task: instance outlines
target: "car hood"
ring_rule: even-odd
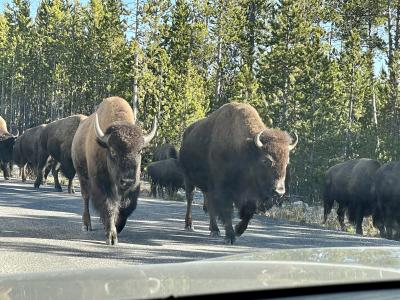
[[[170,296],[181,296],[290,287],[309,286],[344,283],[392,280],[400,280],[400,247],[389,247],[369,248],[361,247],[359,248],[328,248],[285,250],[268,250],[224,257],[215,259],[184,263],[144,265],[136,265],[124,268],[97,269],[84,271],[74,271],[12,275],[8,276],[0,275],[0,299],[20,299],[24,298],[39,299],[55,298],[60,299],[139,299],[162,298]]]

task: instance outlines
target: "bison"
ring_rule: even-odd
[[[9,164],[12,160],[13,146],[18,135],[14,135],[8,132],[6,123],[4,119],[0,116],[0,166],[3,172],[4,178],[6,180],[8,180],[10,176]]]
[[[379,228],[381,236],[391,239],[400,237],[400,183],[400,162],[394,161],[382,165],[377,171],[374,181],[373,189],[377,198],[377,203],[376,220],[374,217],[374,225]]]
[[[362,158],[360,159],[350,160],[333,166],[326,171],[325,176],[323,189],[324,217],[323,223],[325,223],[335,200],[339,205],[337,212],[337,218],[343,231],[345,228],[344,221],[344,217],[346,210],[350,223],[356,225],[356,233],[362,235],[362,222],[364,217],[372,215],[376,208],[376,198],[371,188],[376,173],[380,166],[379,162],[372,159]]]
[[[171,158],[178,159],[178,154],[177,150],[175,146],[170,144],[163,144],[161,145],[155,149],[153,156],[153,162],[164,160]]]
[[[162,160],[151,163],[147,166],[147,172],[151,182],[151,192],[150,194],[156,197],[156,190],[157,186],[162,188],[165,187],[169,192],[172,196],[180,188],[184,188],[184,183],[183,173],[180,167],[177,159],[173,158],[168,159]]]
[[[39,142],[41,133],[47,125],[43,124],[38,126],[27,129],[25,132],[16,139],[13,149],[13,162],[19,167],[23,183],[26,179],[27,167],[29,166],[34,172],[37,176],[38,170]],[[55,182],[58,182],[58,172],[59,168],[54,160],[50,156],[47,160],[45,164],[44,177],[46,181],[47,177],[51,169],[53,174]]]
[[[294,139],[286,132],[276,129],[267,128],[254,108],[250,105],[233,102],[222,106],[207,117],[192,124],[185,130],[179,157],[180,164],[184,172],[187,203],[187,210],[184,227],[188,230],[192,230],[192,203],[194,186],[198,187],[204,194],[210,218],[210,226],[211,236],[219,236],[219,229],[216,222],[217,215],[224,225],[226,235],[225,239],[227,243],[233,244],[237,236],[241,235],[246,229],[250,220],[255,213],[258,201],[268,201],[273,194],[281,196],[285,193],[285,182],[286,168],[289,161],[289,152],[296,146],[298,139],[296,134]],[[233,205],[238,208],[241,220],[233,231],[232,222]]]
[[[84,204],[82,219],[83,223],[82,230],[91,230],[91,223],[89,209],[89,199],[103,222],[106,236],[106,244],[113,245],[118,243],[117,235],[123,229],[130,214],[135,210],[140,187],[140,170],[142,149],[147,146],[155,135],[157,126],[157,119],[155,118],[151,132],[147,136],[143,136],[141,128],[135,123],[134,114],[130,106],[124,99],[117,97],[111,97],[103,100],[94,114],[83,120],[79,126],[72,143],[72,161],[78,175]]]
[[[58,163],[62,173],[69,181],[68,186],[68,193],[74,193],[73,183],[73,179],[76,173],[71,156],[71,151],[72,141],[76,131],[81,121],[87,118],[85,115],[75,115],[54,121],[47,125],[42,131],[39,138],[38,149],[38,173],[34,186],[38,189],[43,179],[43,171],[50,155]],[[57,176],[55,179],[55,189],[61,193],[62,189]]]

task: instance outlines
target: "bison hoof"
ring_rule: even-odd
[[[219,238],[220,236],[220,231],[211,231],[210,233],[210,237],[213,238]]]
[[[71,188],[73,189],[69,189],[68,192],[70,194],[75,194],[75,189]]]
[[[186,227],[185,225],[185,230],[189,232],[194,232],[195,231],[193,225],[187,225]]]
[[[11,179],[8,177],[3,178],[7,181]]]
[[[115,247],[118,243],[118,238],[116,236],[112,236],[108,238],[107,237],[106,244],[109,245],[115,245]]]
[[[83,224],[85,225],[82,225],[82,231],[87,232],[88,231],[92,231],[92,229],[91,224],[87,225]]]
[[[61,186],[55,186],[55,191],[58,192],[62,192],[62,190]]]
[[[234,244],[236,239],[234,235],[233,237],[226,237],[225,240],[225,244],[228,245],[232,245]]]

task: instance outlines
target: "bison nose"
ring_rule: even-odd
[[[120,179],[120,184],[121,188],[124,188],[125,189],[133,185],[135,181],[134,179],[127,178],[124,178]]]

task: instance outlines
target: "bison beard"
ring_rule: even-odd
[[[93,205],[94,209],[98,211],[103,222],[106,236],[106,244],[116,245],[118,241],[117,234],[123,229],[130,214],[135,210],[140,186],[140,176],[141,150],[148,145],[155,134],[157,125],[155,120],[151,133],[147,136],[143,136],[141,129],[134,122],[134,114],[128,103],[124,99],[117,97],[112,97],[104,100],[99,106],[96,112],[81,122],[72,142],[72,160],[79,178],[84,206],[82,218],[83,222],[82,230],[91,230],[91,223],[89,209],[89,200]],[[105,127],[105,132],[101,129]]]
[[[219,230],[216,220],[217,216],[224,224],[226,235],[226,243],[234,244],[235,236],[240,236],[246,229],[256,210],[258,201],[267,201],[274,193],[282,196],[285,192],[284,185],[287,165],[289,160],[289,153],[297,143],[297,135],[294,142],[288,133],[278,130],[266,128],[256,110],[251,105],[236,103],[229,103],[214,112],[207,118],[195,122],[185,130],[179,157],[180,164],[184,172],[187,203],[187,210],[184,227],[188,230],[192,230],[192,209],[193,191],[195,186],[201,189],[204,195],[210,219],[210,236],[219,236]],[[234,230],[232,224],[233,206],[238,208],[241,221],[236,225]]]

